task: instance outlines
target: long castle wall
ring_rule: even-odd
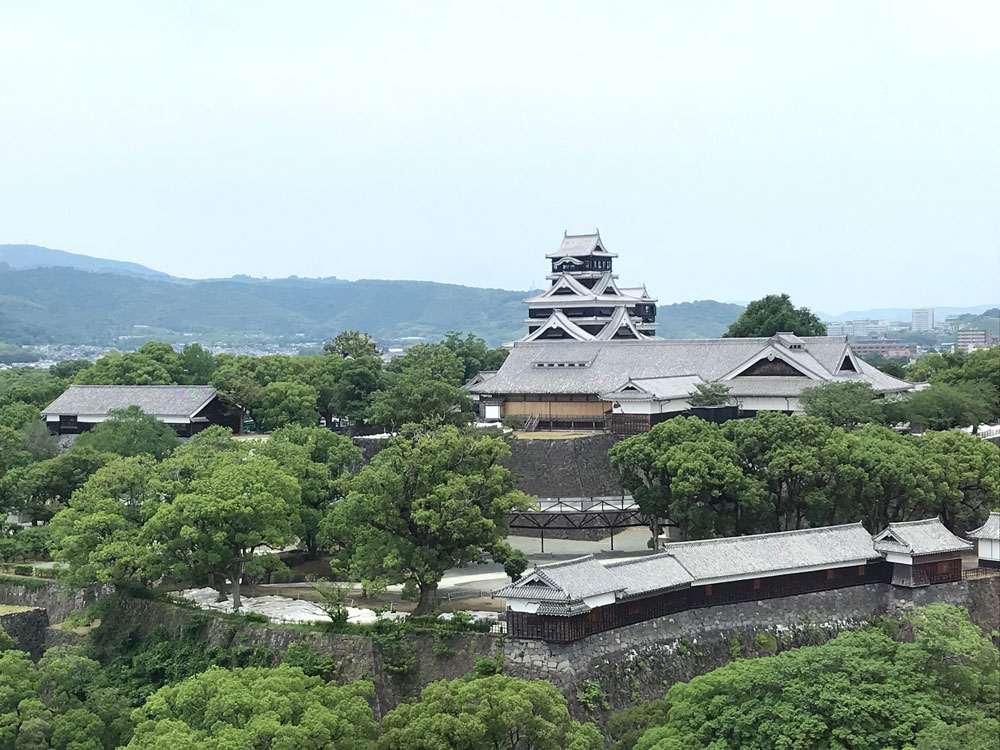
[[[605,632],[566,644],[511,638],[504,643],[505,670],[514,676],[549,680],[563,689],[576,716],[587,715],[575,696],[584,682],[596,681],[608,697],[610,710],[620,710],[641,701],[662,697],[669,686],[724,665],[737,655],[757,656],[806,645],[821,644],[841,631],[863,627],[882,615],[890,615],[922,605],[939,602],[965,606],[985,632],[992,632],[1000,618],[1000,577],[940,584],[920,589],[903,589],[882,583],[686,611]]]
[[[518,677],[550,680],[565,692],[575,716],[601,720],[605,716],[588,714],[575,695],[585,682],[596,681],[607,695],[610,710],[618,710],[645,700],[662,697],[668,687],[723,665],[736,656],[757,656],[826,641],[840,631],[863,627],[879,616],[897,614],[922,605],[940,602],[967,607],[974,621],[990,634],[1000,621],[1000,577],[938,584],[918,589],[903,589],[883,583],[684,611],[563,644],[465,633],[449,638],[445,654],[433,635],[412,634],[404,637],[415,658],[412,670],[402,679],[387,670],[381,647],[372,638],[295,630],[246,624],[239,635],[239,645],[265,647],[278,654],[297,641],[330,655],[339,666],[338,679],[346,681],[368,675],[376,683],[375,712],[380,716],[434,680],[456,678],[470,673],[477,659],[494,656],[501,649],[506,673]],[[15,628],[24,646],[36,651],[50,643],[48,621],[59,622],[69,610],[70,602],[85,606],[92,595],[69,595],[54,582],[30,587],[0,580],[0,603],[42,607],[29,617],[22,615]],[[131,600],[118,614],[118,621],[144,630],[162,625],[175,634],[194,611],[153,601]],[[211,619],[200,636],[208,643],[220,646],[233,637],[227,620]],[[46,603],[60,614],[55,618],[44,610]]]

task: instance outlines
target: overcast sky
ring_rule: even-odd
[[[141,263],[188,278],[248,274],[422,279],[518,289],[543,284],[546,252],[554,250],[566,229],[575,234],[599,227],[625,283],[644,283],[662,303],[698,299],[745,300],[784,290],[798,303],[834,314],[857,307],[991,304],[1000,293],[1000,2],[900,2],[507,2],[60,2],[0,0],[0,243],[28,243]]]

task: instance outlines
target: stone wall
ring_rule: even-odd
[[[266,648],[279,657],[294,643],[300,643],[313,650],[330,656],[336,666],[337,680],[344,683],[360,679],[372,679],[375,685],[374,712],[380,717],[433,681],[463,677],[471,672],[477,659],[496,656],[499,640],[491,636],[476,634],[457,634],[440,642],[435,634],[408,634],[402,639],[404,647],[414,655],[414,665],[404,674],[397,674],[388,668],[386,651],[372,637],[304,631],[274,626],[238,623],[238,633],[234,629],[234,620],[210,616],[198,632],[197,637],[209,645],[227,647],[232,645]],[[183,626],[199,611],[157,601],[129,599],[123,601],[118,611],[123,622],[133,623],[144,631],[161,626],[174,636],[179,635]]]
[[[607,456],[608,450],[617,439],[612,435],[602,434],[571,439],[527,439],[513,440],[511,444],[511,456],[505,463],[517,479],[517,488],[529,494],[541,497],[584,497],[621,494],[622,489],[618,481],[618,474],[612,469]]]
[[[20,611],[0,615],[0,625],[6,633],[14,639],[16,648],[30,653],[33,658],[37,659],[44,650],[43,645],[49,622],[46,610],[37,608],[27,608]]]
[[[374,456],[386,444],[386,438],[381,438],[365,436],[354,436],[351,440],[358,449],[362,452],[362,464],[368,464]]]
[[[738,653],[743,656],[773,653],[791,648],[822,643],[840,631],[862,627],[880,615],[893,614],[937,601],[969,607],[973,620],[989,633],[1000,616],[1000,578],[942,584],[910,591],[882,583],[773,599],[696,609],[609,631],[572,643],[558,644],[511,638],[504,644],[505,670],[516,677],[549,679],[563,689],[576,716],[587,716],[575,695],[585,681],[597,681],[606,692],[611,710],[620,710],[641,701],[662,697],[667,687],[724,665]]]
[[[11,577],[0,579],[0,604],[16,605],[43,608],[47,613],[49,621],[53,624],[61,623],[71,611],[84,608],[97,601],[100,591],[97,587],[70,591],[57,583],[40,579],[29,579],[19,581]]]

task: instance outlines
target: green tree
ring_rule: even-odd
[[[881,424],[886,418],[886,409],[880,396],[868,382],[850,381],[848,382],[829,382],[822,385],[805,388],[801,391],[799,399],[804,411],[808,416],[821,418],[832,426],[851,429],[864,424]]]
[[[23,432],[6,426],[0,426],[0,477],[4,476],[13,469],[29,464],[33,459],[32,454],[25,448]]]
[[[113,458],[113,454],[98,452],[90,448],[74,446],[73,450],[50,459],[36,462],[10,471],[0,478],[0,500],[7,511],[25,511],[34,524],[46,522],[67,503],[73,492],[82,485],[99,468]]]
[[[20,401],[16,401],[11,403],[0,406],[0,427],[8,427],[16,430],[20,430],[27,424],[41,421],[41,416],[39,408],[29,403]]]
[[[978,386],[978,390],[987,398],[991,408],[989,421],[1000,420],[1000,345],[989,348],[977,350],[967,354],[961,351],[953,353],[932,353],[925,355],[908,367],[907,374],[909,379],[915,381],[927,381],[933,384],[945,384],[955,386]]]
[[[311,559],[316,559],[319,551],[317,538],[320,520],[339,496],[339,481],[352,467],[361,463],[361,452],[349,438],[319,427],[305,427],[298,425],[290,425],[273,432],[261,449],[261,453],[275,459],[284,471],[296,479],[301,489],[300,528],[298,534]]]
[[[54,559],[67,564],[66,580],[74,586],[99,582],[119,585],[135,580],[148,565],[148,549],[139,538],[141,528],[164,499],[164,485],[157,465],[149,455],[127,458],[117,457],[99,469],[71,496],[68,507],[58,512],[51,520],[49,546]]]
[[[34,461],[39,461],[55,457],[58,453],[58,439],[49,433],[45,423],[41,419],[28,422],[21,427],[21,432],[24,449],[28,451]]]
[[[971,426],[975,428],[991,419],[995,411],[990,402],[990,394],[978,382],[966,382],[954,385],[943,382],[939,382],[925,389],[908,394],[900,406],[904,420],[909,422],[912,429],[921,430],[925,429],[938,430]]]
[[[474,419],[473,402],[469,393],[460,387],[433,378],[428,371],[418,368],[412,368],[392,375],[387,388],[374,393],[368,412],[369,422],[386,426],[394,430],[405,424],[430,421],[457,426],[469,425]]]
[[[958,747],[962,750],[996,750],[998,737],[1000,737],[1000,722],[995,718],[980,718],[968,723],[958,724],[948,724],[944,722],[938,722],[920,731],[916,736],[915,750],[954,750]]]
[[[391,360],[388,367],[389,371],[395,373],[405,373],[412,370],[422,371],[426,377],[455,386],[462,385],[465,368],[463,362],[453,350],[444,344],[419,344],[409,348],[404,355]]]
[[[317,405],[317,394],[314,388],[304,383],[285,381],[273,381],[263,388],[260,405],[253,415],[259,429],[268,432],[290,424],[316,425],[318,421]]]
[[[905,438],[916,446],[917,450],[926,460],[925,464],[934,487],[934,500],[920,509],[919,516],[939,516],[946,525],[957,533],[963,533],[981,524],[992,509],[1000,507],[1000,446],[956,430],[938,432],[928,432],[923,435]]]
[[[698,383],[695,387],[695,392],[690,395],[687,400],[690,407],[707,407],[722,406],[733,403],[734,399],[730,394],[730,388],[726,385],[721,383],[705,384]]]
[[[654,537],[658,534],[660,520],[668,519],[676,523],[684,538],[691,539],[739,534],[756,529],[767,507],[760,481],[743,473],[737,448],[726,437],[718,425],[693,417],[676,417],[656,425],[649,431],[615,444],[608,453],[611,462],[622,474],[622,486],[630,492],[649,519]]]
[[[550,683],[538,680],[530,681],[499,675],[468,681],[460,680],[433,682],[423,689],[418,702],[400,704],[383,718],[378,750],[433,750],[437,748],[465,750],[603,750],[604,744],[594,724],[581,724],[571,719],[564,696]]]
[[[220,750],[224,748],[271,748],[275,750],[371,750],[378,729],[367,701],[373,693],[371,682],[360,681],[341,687],[304,674],[299,667],[280,665],[273,668],[246,668],[229,670],[213,667],[178,684],[161,688],[134,712],[135,731],[127,750]]]
[[[179,356],[166,344],[152,342],[135,352],[122,354],[115,349],[102,356],[92,367],[79,371],[73,380],[76,384],[99,385],[176,385],[179,372]],[[169,348],[173,358],[167,354],[163,347]]]
[[[181,383],[189,385],[202,385],[211,384],[217,365],[214,355],[197,343],[192,343],[184,346],[183,350],[180,356],[180,363]]]
[[[776,747],[799,748],[851,748],[855,750],[911,750],[915,743],[932,741],[925,732],[935,731],[940,738],[942,722],[955,728],[994,717],[1000,696],[997,649],[969,620],[967,612],[942,604],[915,610],[909,620],[913,642],[898,642],[876,628],[842,633],[824,645],[793,649],[771,657],[737,660],[711,672],[672,687],[665,696],[669,707],[664,723],[647,731],[635,746],[637,750],[695,750],[699,748],[740,748],[744,750],[770,750]]]
[[[220,354],[217,358],[217,366],[212,382],[227,403],[237,405],[247,415],[254,419],[263,402],[263,386],[254,376],[255,358],[245,355],[236,355]]]
[[[290,541],[299,524],[300,489],[295,479],[282,471],[274,460],[264,455],[220,454],[205,478],[194,479],[192,490],[158,506],[150,519],[144,524],[140,538],[151,550],[152,567],[154,571],[172,570],[177,576],[191,579],[207,574],[230,579],[233,609],[241,607],[240,589],[244,572],[260,572],[277,561],[273,554],[254,554],[266,547],[279,550]]]
[[[730,325],[724,337],[738,338],[769,337],[781,332],[789,332],[799,336],[826,336],[826,328],[816,315],[805,307],[795,308],[787,294],[768,295],[758,300],[752,301],[736,321]]]
[[[764,483],[773,511],[765,526],[753,531],[761,532],[801,528],[809,516],[813,515],[818,507],[829,505],[824,449],[830,437],[831,429],[823,420],[813,417],[791,416],[778,412],[760,412],[754,420],[731,420],[723,425],[723,433],[736,447],[743,470],[747,475],[755,477]]]
[[[889,358],[876,351],[865,356],[864,360],[881,371],[896,378],[902,379],[906,379],[906,358],[897,357]]]
[[[53,377],[66,380],[71,380],[75,378],[77,374],[93,366],[93,362],[81,359],[75,360],[63,360],[49,367],[49,372]]]
[[[345,361],[340,373],[340,378],[333,390],[331,407],[337,416],[354,421],[361,421],[365,418],[374,393],[379,389],[382,381],[382,369],[380,360],[374,356],[351,358]]]
[[[36,748],[43,750],[110,750],[119,746],[130,733],[129,707],[119,692],[111,685],[107,674],[98,662],[88,658],[76,647],[58,646],[47,650],[36,666],[25,652],[9,649],[0,654],[0,747],[17,749]]]
[[[810,525],[826,525],[863,519],[868,530],[883,529],[889,522],[922,517],[928,507],[934,507],[937,495],[933,477],[939,471],[934,465],[935,459],[920,450],[920,445],[911,438],[899,435],[887,428],[875,425],[870,425],[847,433],[837,430],[831,431],[831,437],[824,449],[831,495],[824,507],[834,516],[824,516],[821,510],[810,517]]]
[[[375,341],[368,333],[352,330],[339,333],[331,342],[324,344],[324,351],[329,354],[339,355],[344,358],[363,359],[377,356],[377,351]]]
[[[320,356],[312,357],[310,367],[306,376],[307,383],[314,388],[316,393],[316,409],[320,416],[324,419],[327,426],[332,426],[333,420],[337,415],[337,404],[338,389],[343,375],[345,360],[338,355],[328,353]]]
[[[112,409],[109,413],[109,418],[78,437],[74,445],[74,449],[87,447],[99,452],[114,453],[121,456],[134,456],[146,454],[160,460],[171,453],[180,443],[178,436],[171,427],[134,405],[120,409]]]
[[[508,356],[508,351],[502,347],[491,349],[487,347],[484,340],[468,332],[463,339],[461,332],[449,331],[441,343],[457,355],[463,363],[464,370],[461,382],[466,382],[475,376],[479,371],[491,371],[498,370]]]
[[[509,449],[502,439],[464,433],[451,426],[428,431],[409,429],[387,443],[369,464],[347,482],[347,496],[336,504],[321,524],[321,541],[339,544],[341,548],[337,561],[349,575],[379,585],[414,582],[421,592],[416,614],[429,613],[437,607],[437,587],[445,571],[460,564],[483,562],[487,553],[503,543],[507,533],[505,516],[515,509],[531,506],[526,495],[514,490],[514,477],[499,463],[509,455]]]
[[[34,406],[40,409],[45,407],[64,391],[66,387],[66,381],[55,377],[44,371],[34,368],[15,368],[6,370],[0,370],[0,407],[17,402],[23,402]]]

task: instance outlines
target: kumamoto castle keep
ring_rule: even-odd
[[[759,410],[801,414],[799,398],[804,388],[832,382],[866,382],[881,394],[905,393],[915,386],[884,373],[854,355],[846,336],[803,337],[783,332],[767,338],[730,338],[699,340],[666,340],[656,336],[656,301],[644,287],[619,286],[613,267],[614,257],[598,234],[566,235],[557,251],[546,256],[552,262],[547,291],[527,299],[527,335],[510,345],[510,354],[497,372],[482,372],[466,386],[477,397],[481,419],[516,417],[537,430],[602,429],[620,436],[639,434],[678,414],[695,414],[714,421],[754,417]],[[1000,514],[993,514],[984,526],[967,534],[974,542],[957,537],[937,518],[890,524],[873,535],[859,523],[728,538],[678,542],[662,536],[658,553],[603,563],[591,555],[539,566],[493,595],[506,599],[508,635],[558,644],[690,610],[878,584],[902,591],[962,580],[964,567],[1000,566]],[[725,384],[734,404],[718,409],[694,409],[686,402],[699,385]]]
[[[482,372],[466,386],[478,400],[481,418],[491,420],[521,415],[538,429],[606,429],[618,435],[637,434],[676,414],[692,411],[686,401],[699,384],[724,384],[739,405],[723,414],[725,418],[753,416],[757,411],[800,412],[798,398],[803,388],[839,381],[865,381],[882,393],[901,393],[912,389],[912,384],[887,375],[854,355],[845,336],[800,337],[783,332],[769,338],[733,338],[698,340],[667,340],[656,337],[656,302],[643,287],[620,287],[613,269],[615,254],[606,249],[599,233],[585,235],[566,235],[557,251],[546,256],[551,261],[550,286],[544,293],[528,298],[527,336],[511,344],[509,356],[497,372]]]

